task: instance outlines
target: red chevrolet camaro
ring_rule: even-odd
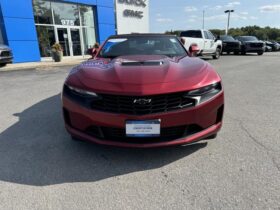
[[[224,105],[224,94],[220,76],[216,72],[210,64],[196,57],[192,57],[190,52],[186,51],[179,39],[174,35],[151,34],[131,34],[129,35],[117,35],[109,37],[98,52],[94,59],[87,61],[72,69],[64,84],[62,96],[64,118],[66,129],[71,135],[73,139],[86,140],[100,144],[127,147],[156,147],[187,144],[206,139],[215,138],[222,125]]]

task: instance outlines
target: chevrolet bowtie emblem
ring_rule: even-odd
[[[134,99],[133,103],[136,104],[143,105],[150,104],[152,101],[152,99]]]

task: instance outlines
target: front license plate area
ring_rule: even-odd
[[[130,121],[126,121],[126,136],[129,137],[137,137],[139,138],[156,137],[160,136],[160,120],[152,120],[142,121],[138,121],[128,120]]]

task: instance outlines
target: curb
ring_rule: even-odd
[[[33,63],[29,65],[27,64],[29,63],[17,64],[8,64],[7,66],[0,68],[0,72],[18,71],[25,70],[42,70],[48,68],[53,68],[62,67],[73,66],[78,65],[87,60],[88,59],[80,59],[82,60],[78,60],[70,62],[64,62],[60,63],[48,62],[49,63],[43,62]]]

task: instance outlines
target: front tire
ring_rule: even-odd
[[[77,142],[81,142],[84,141],[72,135],[71,136],[71,140]]]
[[[259,56],[263,55],[263,52],[259,52],[257,53]]]
[[[221,49],[219,48],[217,48],[215,54],[213,55],[213,59],[219,59],[221,55]]]
[[[2,63],[1,62],[0,67],[4,67],[8,64],[6,63]]]

